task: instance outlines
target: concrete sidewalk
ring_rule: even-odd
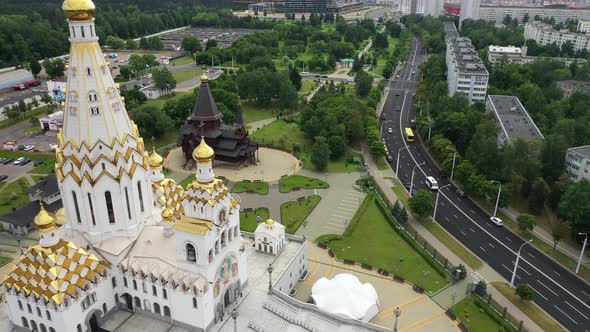
[[[435,249],[446,258],[454,265],[462,264],[468,268],[468,278],[445,289],[433,296],[434,300],[445,309],[465,298],[467,284],[471,281],[477,281],[484,278],[488,283],[492,281],[505,281],[499,274],[484,262],[482,267],[476,271],[470,269],[466,263],[449,249],[417,221],[416,221],[410,213],[408,222],[418,233],[423,238]],[[390,203],[398,200],[396,195],[391,189],[391,181],[386,179],[387,175],[393,175],[393,171],[389,169],[385,171],[379,171],[370,154],[365,146],[362,147],[363,154],[368,166],[369,173],[373,175],[376,182],[385,194]],[[490,285],[488,285],[488,291],[497,303],[506,308],[510,314],[518,320],[522,320],[525,328],[532,332],[543,331],[537,324]]]

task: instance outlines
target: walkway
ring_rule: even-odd
[[[274,220],[281,221],[281,205],[290,201],[295,201],[300,197],[305,197],[314,194],[314,190],[305,189],[286,193],[280,193],[278,183],[269,183],[269,195],[262,195],[255,193],[245,193],[237,194],[241,200],[241,208],[251,208],[253,209],[261,207],[265,207],[269,209],[269,216]],[[319,189],[317,192],[322,197],[323,190]],[[321,203],[313,210],[317,210]]]

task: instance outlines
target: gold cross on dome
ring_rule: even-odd
[[[205,124],[202,120],[199,125],[201,133],[201,137],[204,137],[204,126]]]
[[[41,196],[42,192],[40,189],[37,189],[35,193],[39,202],[39,204],[42,204]]]

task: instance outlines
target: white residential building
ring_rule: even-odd
[[[590,35],[578,33],[574,33],[566,29],[556,30],[550,25],[539,21],[526,22],[524,36],[526,40],[531,39],[535,40],[540,45],[556,44],[560,47],[567,42],[571,42],[575,51],[584,50],[582,49],[590,50]]]
[[[480,0],[461,0],[461,8],[460,15],[459,28],[463,27],[462,26],[462,23],[464,20],[469,18],[474,20],[478,20],[479,16]]]
[[[545,60],[563,63],[566,67],[573,63],[580,65],[586,64],[588,62],[586,59],[578,58],[550,57],[530,56],[526,56],[527,50],[526,46],[519,47],[509,46],[501,47],[503,46],[490,45],[488,48],[488,61],[492,64],[504,63],[527,64],[540,60]]]
[[[400,0],[400,10],[403,16],[404,15],[417,15],[424,14],[424,2],[428,0]]]
[[[571,181],[577,182],[583,178],[590,180],[590,145],[568,148],[565,158],[565,169]]]
[[[444,0],[424,0],[424,15],[429,15],[434,17],[438,17],[444,14]]]
[[[489,75],[478,54],[471,42],[469,38],[460,37],[446,38],[447,49],[446,55],[448,92],[450,96],[458,92],[464,93],[468,99],[470,103],[480,102],[484,103],[486,97]],[[445,31],[451,36],[457,36],[456,29],[454,30],[450,27],[445,26]]]
[[[582,33],[588,33],[590,30],[590,20],[579,20],[577,27],[577,30]]]
[[[494,115],[496,120],[497,126],[500,128],[497,141],[500,146],[510,140],[521,138],[527,140],[537,140],[544,139],[542,134],[520,101],[516,96],[494,95],[488,95],[486,102],[486,110]]]

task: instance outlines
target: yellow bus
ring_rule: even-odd
[[[413,142],[414,140],[414,136],[413,132],[411,128],[405,128],[405,135],[407,142]]]

